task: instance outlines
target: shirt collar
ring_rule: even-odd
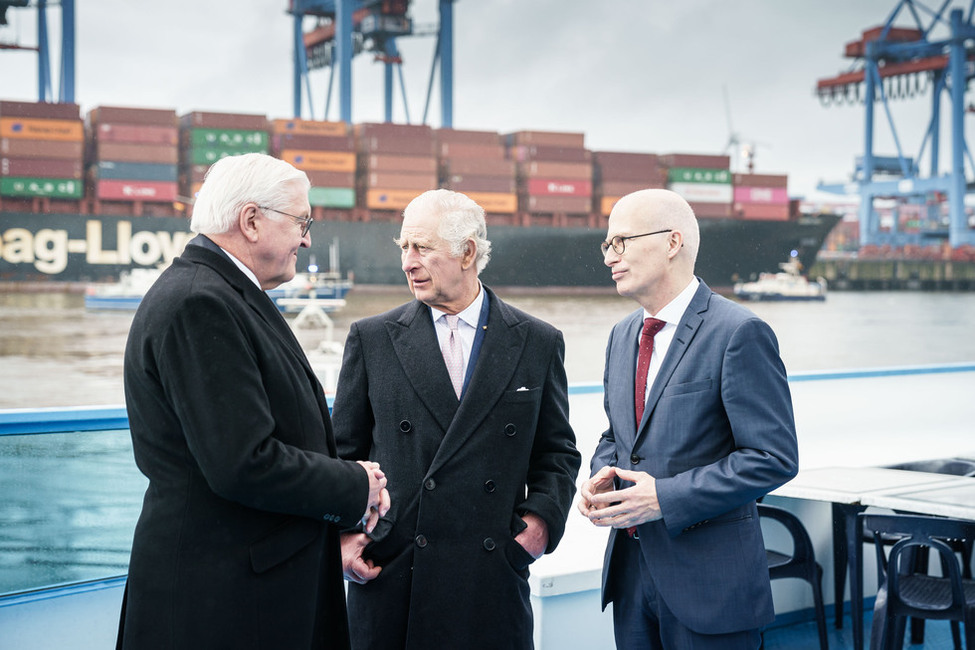
[[[256,275],[245,264],[221,246],[221,249],[236,266],[260,289],[262,288]]]
[[[644,318],[652,317],[664,321],[669,324],[677,325],[679,323],[697,290],[700,281],[694,276],[689,284],[669,303],[662,308],[656,315],[652,315],[644,309]]]

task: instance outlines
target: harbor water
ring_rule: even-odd
[[[86,435],[68,434],[2,436],[0,445],[0,593],[126,573],[132,528],[139,512],[145,480],[135,467],[126,430]],[[789,374],[814,371],[968,362],[975,362],[975,293],[833,292],[825,302],[747,304],[775,329]],[[132,313],[85,311],[83,296],[76,293],[1,293],[0,298],[0,409],[123,404],[122,357]],[[503,289],[497,291],[507,301],[556,325],[565,335],[567,373],[571,384],[601,382],[605,341],[613,324],[636,306],[611,292]],[[410,297],[405,287],[360,287],[352,290],[343,309],[331,314],[332,328],[296,328],[296,333],[312,359],[323,363],[326,375],[337,363],[338,355],[319,352],[325,338],[341,345],[352,321],[393,307]],[[883,409],[883,395],[849,394],[848,404],[821,407]],[[580,439],[591,440],[598,431],[579,432]],[[916,408],[937,409],[937,404],[924,403]]]

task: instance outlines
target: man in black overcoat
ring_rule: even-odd
[[[580,462],[569,420],[563,337],[555,328],[506,304],[478,280],[490,254],[483,210],[466,195],[437,189],[416,197],[406,209],[399,239],[403,268],[415,300],[388,312],[353,323],[348,337],[332,415],[341,458],[380,462],[388,481],[392,507],[371,533],[343,533],[343,558],[349,586],[349,610],[353,649],[531,649],[533,632],[527,567],[537,558],[554,549],[562,536]]]

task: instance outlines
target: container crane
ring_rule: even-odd
[[[302,117],[302,95],[307,93],[309,112],[313,112],[311,101],[312,96],[309,71],[328,67],[329,75],[326,97],[325,116],[329,113],[333,83],[337,74],[339,85],[339,116],[342,121],[352,123],[352,57],[363,52],[373,52],[376,61],[384,63],[384,121],[392,122],[394,74],[397,73],[407,122],[409,117],[402,71],[402,60],[396,43],[398,38],[406,36],[437,35],[437,42],[430,74],[422,122],[426,124],[435,73],[439,64],[442,127],[452,127],[453,65],[453,0],[439,0],[439,24],[436,28],[417,29],[409,15],[410,0],[290,0],[289,12],[294,18],[294,116]],[[317,25],[310,31],[304,32],[304,17],[314,17]]]
[[[849,71],[817,82],[816,92],[823,104],[860,103],[865,107],[864,154],[858,158],[853,183],[837,185],[821,184],[818,189],[840,194],[859,194],[859,224],[861,245],[919,246],[947,241],[952,248],[975,244],[975,231],[968,224],[965,208],[965,196],[974,188],[966,179],[965,159],[973,173],[975,168],[965,137],[965,92],[973,73],[975,28],[972,23],[975,1],[966,12],[946,0],[936,9],[931,9],[918,0],[900,0],[882,25],[864,30],[859,39],[846,44],[844,55],[854,61]],[[931,115],[918,152],[913,158],[903,150],[889,105],[892,99],[909,98],[926,92],[931,88]],[[891,198],[902,204],[913,204],[926,214],[914,232],[901,230],[896,217],[889,231],[882,231],[874,201],[879,198]],[[896,156],[877,156],[874,150],[875,111],[877,106],[883,107],[893,138]],[[950,167],[945,173],[939,167],[942,97],[947,97],[950,116]],[[946,196],[949,208],[947,232],[940,210]],[[910,21],[909,26],[894,26],[900,16]],[[921,159],[928,159],[927,173],[922,176]]]
[[[35,0],[33,4],[37,10],[37,46],[30,46],[0,42],[0,50],[30,50],[38,52],[38,102],[50,102],[74,103],[75,87],[75,0],[60,0],[56,3],[50,3],[46,0]],[[61,60],[59,92],[56,97],[52,89],[50,46],[47,27],[47,9],[50,4],[59,4],[61,11],[61,45],[60,50]],[[28,8],[32,3],[28,0],[0,0],[0,26],[8,24],[8,10],[14,8]]]

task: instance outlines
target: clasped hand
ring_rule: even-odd
[[[387,513],[390,507],[390,497],[386,488],[387,480],[378,463],[370,461],[361,461],[357,461],[367,472],[369,479],[369,491],[367,507],[361,521],[365,533],[371,533],[381,517]]]
[[[579,511],[595,525],[603,527],[626,528],[662,518],[655,486],[655,478],[645,472],[626,470],[617,467],[605,466],[583,484],[580,489]],[[629,487],[617,490],[615,486],[615,478],[634,483]]]

